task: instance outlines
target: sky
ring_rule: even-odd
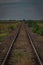
[[[10,20],[12,20],[17,19],[15,20],[22,19],[26,19],[27,21],[27,19],[31,20],[29,19],[34,20],[42,20],[43,18],[43,0],[0,0],[0,20],[7,20],[5,19]]]

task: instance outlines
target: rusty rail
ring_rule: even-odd
[[[18,35],[22,24],[20,24],[20,25],[17,31],[16,30],[16,35],[15,35],[11,45],[10,46],[6,54],[6,55],[3,60],[1,65],[4,65],[9,55],[13,45],[15,40],[16,40],[16,39]]]
[[[32,47],[35,53],[37,58],[40,65],[43,65],[42,61],[41,60],[37,51],[33,43],[33,41],[29,33],[26,28],[26,25],[24,25],[27,36],[29,39]]]

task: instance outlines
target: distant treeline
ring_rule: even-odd
[[[43,22],[43,20],[28,20],[22,19],[24,20],[0,20],[0,23],[8,23],[19,22]]]
[[[0,23],[16,23],[18,21],[16,20],[0,20]]]
[[[24,20],[20,20],[18,21],[30,22],[43,22],[43,20],[28,20],[22,19]]]

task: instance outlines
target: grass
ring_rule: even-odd
[[[1,32],[0,37],[8,35],[7,31],[6,33],[2,33]]]
[[[30,20],[26,23],[29,25],[27,26],[32,28],[32,32],[34,33],[41,34],[39,35],[43,36],[43,22]]]
[[[43,36],[43,28],[41,28],[36,32],[39,34],[42,36]]]
[[[8,35],[9,35],[10,32],[16,29],[19,23],[17,22],[7,22],[9,21],[6,22],[2,21],[4,22],[0,22],[0,41],[3,41],[4,37]]]
[[[1,33],[0,36],[0,42],[4,40],[3,39],[6,35],[7,37],[9,33],[5,32],[7,33]]]
[[[32,31],[35,33],[37,33],[37,32],[39,29],[39,24],[38,26],[35,22],[32,27]]]
[[[15,30],[17,26],[16,25],[12,26],[14,25],[11,25],[7,28],[12,31],[13,30]]]

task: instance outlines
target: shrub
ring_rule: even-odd
[[[31,27],[32,27],[32,23],[33,23],[30,19],[28,22],[28,26]]]
[[[34,20],[29,20],[28,22],[28,26],[31,27],[38,24],[36,23],[38,22],[32,21]]]
[[[12,26],[9,27],[11,28],[9,29],[14,30],[14,27]]]
[[[35,33],[38,31],[39,27],[40,26],[34,23],[32,26],[32,31]]]
[[[39,34],[43,36],[43,29],[42,27],[39,31]]]
[[[7,28],[10,30],[14,30],[15,28],[16,27],[12,25]]]

